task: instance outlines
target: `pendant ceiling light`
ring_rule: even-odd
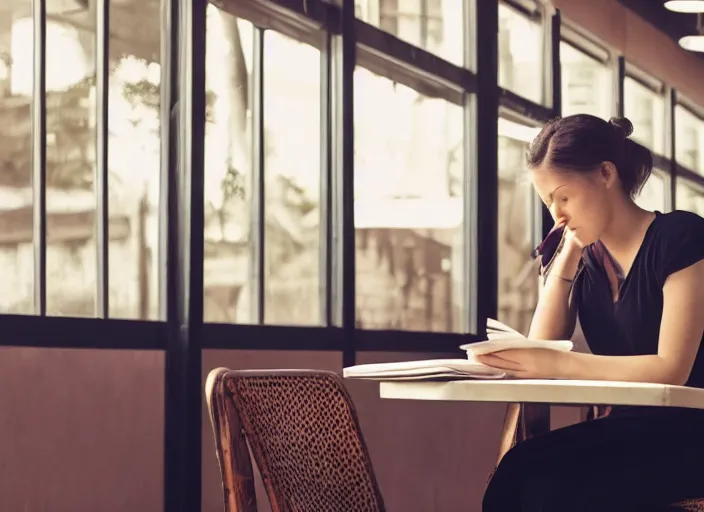
[[[672,11],[682,13],[704,13],[704,0],[669,0],[664,3],[665,8]]]
[[[694,35],[682,37],[679,41],[679,45],[686,50],[697,52],[704,52],[704,33],[699,35]]]
[[[697,34],[685,36],[679,39],[679,45],[686,50],[697,52],[704,52],[704,18],[700,12],[697,16]]]

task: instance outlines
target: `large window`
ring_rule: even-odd
[[[530,18],[504,3],[499,3],[499,85],[536,103],[544,103],[544,56],[545,52],[543,28],[537,13]]]
[[[536,267],[530,255],[538,239],[540,225],[537,221],[540,210],[540,202],[533,188],[526,166],[525,151],[530,141],[537,135],[539,128],[511,121],[505,118],[499,118],[499,151],[498,155],[499,187],[498,248],[499,256],[498,281],[499,320],[526,334],[537,303],[539,282],[537,278]]]
[[[678,180],[676,187],[676,206],[678,210],[683,210],[690,211],[704,217],[704,186],[700,184],[696,184],[687,180]]]
[[[644,185],[640,193],[635,200],[638,205],[647,210],[665,212],[668,208],[668,202],[667,197],[670,193],[669,178],[665,171],[656,168]]]
[[[108,221],[105,234],[108,239],[108,316],[137,319],[155,319],[158,315],[158,226],[160,150],[159,123],[160,42],[159,37],[159,1],[145,0],[134,9],[113,1],[110,5],[111,20],[108,89]],[[48,315],[96,316],[96,284],[100,279],[97,263],[98,251],[95,234],[100,219],[96,212],[96,197],[100,192],[95,182],[96,168],[102,169],[95,143],[99,120],[96,93],[95,11],[68,2],[48,0],[46,91],[46,291]],[[1,274],[5,291],[0,302],[1,313],[35,313],[34,241],[31,166],[32,139],[29,119],[33,82],[33,18],[4,10],[0,17],[4,29],[0,81],[0,115],[5,116],[0,128],[3,144],[0,215],[2,219]]]
[[[632,121],[634,128],[632,138],[640,143],[655,153],[666,156],[665,135],[666,118],[665,111],[665,102],[663,96],[628,75],[624,81],[624,115]]]
[[[689,110],[681,105],[676,105],[675,110],[675,129],[676,139],[675,143],[676,159],[679,164],[687,168],[700,174],[704,174],[704,121]]]
[[[463,318],[467,313],[462,292],[464,279],[462,257],[464,249],[462,230],[466,221],[463,217],[463,108],[442,99],[427,97],[407,87],[376,75],[363,68],[355,70],[355,209],[357,296],[357,323],[362,328],[434,331],[456,331],[464,326]]]
[[[207,33],[206,76],[206,88],[209,92],[208,116],[206,125],[205,146],[204,317],[205,321],[247,323],[256,322],[256,278],[251,243],[253,188],[252,110],[253,86],[252,76],[254,39],[258,34],[251,23],[209,5],[207,19]]]
[[[264,31],[211,5],[208,11],[208,34],[214,43],[208,46],[206,78],[210,102],[205,144],[206,151],[204,305],[205,320],[215,322],[258,323],[259,287],[263,279],[263,321],[272,324],[319,324],[321,320],[320,297],[320,53],[318,49],[271,30]],[[259,74],[263,85],[261,99],[253,79],[255,47],[261,43],[264,56]],[[260,186],[264,190],[263,214],[255,207],[260,205],[256,192]],[[258,239],[258,230],[263,230],[262,244],[258,247],[252,242]],[[263,273],[259,272],[259,251],[263,251]]]
[[[457,65],[464,65],[465,36],[463,19],[468,14],[463,11],[463,0],[355,0],[356,15],[361,20],[373,25],[410,43],[437,55]]]
[[[570,44],[563,41],[560,45],[560,52],[562,81],[562,115],[565,116],[582,113],[588,113],[606,119],[613,115],[615,106],[614,83],[614,74],[611,68]]]
[[[264,86],[264,137],[265,235],[264,239],[265,269],[264,319],[266,323],[281,324],[317,324],[321,323],[320,295],[320,154],[321,142],[320,119],[320,53],[318,49],[270,30],[265,32]]]

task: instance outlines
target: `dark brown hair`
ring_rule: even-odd
[[[638,195],[651,173],[653,165],[652,155],[649,150],[629,138],[633,130],[633,124],[626,118],[611,118],[608,122],[600,118],[586,114],[578,114],[561,118],[557,118],[547,123],[531,143],[526,152],[528,168],[535,168],[541,165],[546,159],[559,170],[579,172],[587,172],[595,170],[601,163],[608,161],[613,163],[617,169],[624,191],[632,198]]]

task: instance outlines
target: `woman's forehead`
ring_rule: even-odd
[[[560,172],[543,165],[531,171],[531,179],[536,189],[541,196],[546,197],[556,188],[569,183],[572,177],[572,173]]]

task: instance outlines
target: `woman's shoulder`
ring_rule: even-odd
[[[689,211],[681,210],[676,210],[666,213],[655,212],[657,216],[653,225],[657,230],[663,234],[669,234],[679,233],[683,231],[699,230],[704,234],[704,218],[697,214]]]
[[[663,282],[667,276],[692,264],[704,258],[704,218],[692,212],[680,210],[676,210],[671,212],[658,214],[652,225],[653,235],[650,239],[650,247],[645,249],[650,255],[650,260],[657,265],[656,273]]]

